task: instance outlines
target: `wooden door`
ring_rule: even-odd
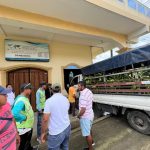
[[[20,69],[9,72],[8,73],[7,79],[8,83],[12,85],[14,89],[16,97],[19,93],[20,95],[20,88],[21,84],[26,83],[31,83],[33,87],[32,93],[30,99],[31,104],[35,112],[36,108],[36,92],[39,87],[40,82],[44,81],[47,82],[48,82],[48,75],[47,71],[42,70],[38,69],[28,68],[24,68],[26,69]]]
[[[14,89],[16,97],[20,92],[20,88],[21,84],[25,83],[29,83],[30,82],[29,73],[29,69],[21,69],[13,71],[12,71],[8,73],[8,80],[7,78],[8,83],[12,85]]]

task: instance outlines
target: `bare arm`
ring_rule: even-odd
[[[50,115],[51,114],[45,113],[44,112],[42,123],[42,129],[41,140],[43,144],[46,140],[46,136],[48,127],[48,123]]]
[[[81,107],[81,109],[78,115],[78,119],[79,118],[85,113],[86,109],[85,107]]]
[[[13,117],[13,121],[15,125],[16,131],[17,132],[16,135],[16,140],[17,148],[20,144],[20,136],[19,136],[17,128],[15,119]]]

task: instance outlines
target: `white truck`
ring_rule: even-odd
[[[116,115],[121,114],[125,116],[127,120],[131,127],[140,132],[144,134],[150,134],[150,45],[136,49],[125,53],[95,64],[85,67],[81,69],[82,74],[74,77],[72,81],[79,81],[84,80],[86,83],[88,88],[92,90],[94,94],[94,111],[97,116],[102,116],[104,112],[108,112]]]

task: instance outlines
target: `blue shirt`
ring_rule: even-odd
[[[43,90],[40,88],[39,88],[36,93],[36,107],[38,111],[41,111],[42,109],[40,104],[40,100],[41,96],[40,97],[41,93],[40,94],[41,91],[44,92],[45,95],[45,90]]]

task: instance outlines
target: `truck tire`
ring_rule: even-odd
[[[144,113],[140,111],[129,111],[127,114],[127,118],[128,122],[132,128],[139,132],[143,134],[149,135],[150,133],[150,120],[149,116]]]

